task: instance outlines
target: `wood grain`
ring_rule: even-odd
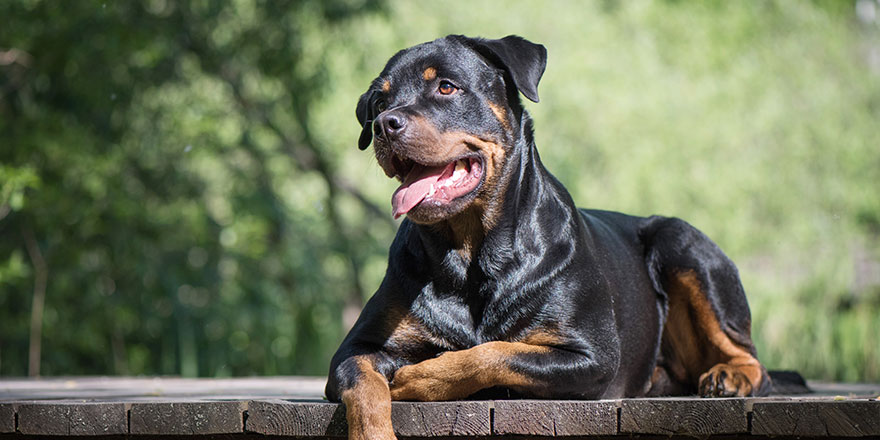
[[[13,404],[9,403],[0,403],[0,433],[11,433],[15,432],[15,409]]]
[[[620,434],[644,434],[704,436],[726,434],[749,433],[746,399],[740,398],[667,398],[665,399],[628,399],[621,401],[620,426]]]
[[[62,403],[50,402],[24,404],[18,406],[18,431],[23,434],[36,435],[77,436],[94,436],[127,434],[127,418],[124,403]]]
[[[814,401],[757,402],[753,403],[752,434],[779,436],[783,435],[825,437],[834,436],[841,437],[880,436],[880,400],[832,401]]]
[[[425,437],[484,436],[490,434],[490,407],[488,402],[461,401],[463,402],[438,402],[430,403],[392,402],[392,423],[397,434],[406,437]],[[344,406],[339,404],[294,402],[278,400],[270,401],[254,401],[249,403],[246,431],[267,435],[345,437],[347,432]]]
[[[317,436],[344,437],[346,433],[345,413],[342,405],[333,403],[311,402],[294,402],[279,400],[268,400],[266,401],[252,401],[248,403],[248,415],[245,425],[246,432],[268,435],[312,437]]]
[[[578,436],[617,435],[617,409],[620,401],[560,401],[538,400],[513,400],[509,401],[495,401],[493,435],[565,436]]]
[[[226,401],[207,402],[146,403],[132,403],[130,411],[130,434],[175,435],[199,435],[243,433],[243,413],[246,408],[246,402]]]
[[[416,403],[412,402],[392,402],[392,423],[396,432],[399,436],[412,437],[426,437],[488,436],[491,432],[490,403],[485,401],[455,401],[449,402]]]

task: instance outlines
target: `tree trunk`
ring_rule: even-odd
[[[41,337],[48,272],[48,268],[38,244],[30,227],[24,227],[21,232],[34,270],[34,287],[32,303],[28,373],[29,377],[39,377],[40,373],[41,353]]]

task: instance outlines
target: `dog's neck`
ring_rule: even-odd
[[[490,228],[487,221],[489,216],[488,206],[475,206],[476,202],[463,212],[450,219],[431,226],[437,233],[445,237],[452,249],[468,264],[474,258]]]
[[[519,116],[520,128],[512,138],[501,140],[515,145],[507,149],[509,154],[494,172],[493,182],[486,181],[486,185],[492,189],[478,197],[463,211],[448,219],[429,226],[433,232],[444,239],[447,245],[459,255],[467,266],[477,257],[488,234],[497,227],[504,210],[504,205],[509,203],[511,181],[516,185],[522,168],[529,168],[531,164],[543,168],[537,155],[533,155],[537,163],[529,164],[533,159],[529,153],[535,149],[532,130],[532,120],[526,111],[511,112]]]
[[[569,193],[546,169],[541,161],[534,143],[531,118],[523,111],[516,144],[505,161],[491,197],[479,198],[463,212],[450,219],[431,225],[417,225],[422,237],[435,249],[447,249],[444,253],[431,256],[457,276],[465,279],[475,268],[471,267],[472,262],[479,261],[481,266],[479,270],[489,276],[515,256],[513,251],[516,240],[526,240],[540,232],[533,229],[538,218],[546,216],[566,216],[570,219],[577,212]]]

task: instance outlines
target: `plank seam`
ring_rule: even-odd
[[[495,422],[495,408],[494,401],[490,401],[488,407],[489,405],[489,431],[492,436],[496,435]]]
[[[616,408],[616,414],[617,430],[617,434],[621,434],[621,425],[622,409],[622,405]]]
[[[130,408],[126,410],[126,422],[127,426],[126,431],[127,429],[127,434],[131,435],[131,410]]]
[[[248,410],[243,410],[242,413],[242,430],[243,434],[248,432],[247,422],[249,415]]]
[[[19,418],[18,407],[14,407],[14,432],[19,433],[20,433],[19,428]]]
[[[752,434],[753,428],[753,411],[747,411],[747,430],[749,434]]]

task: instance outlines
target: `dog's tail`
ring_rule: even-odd
[[[808,394],[814,392],[809,387],[803,377],[797,371],[769,371],[769,375],[772,381],[771,395],[785,395]]]

